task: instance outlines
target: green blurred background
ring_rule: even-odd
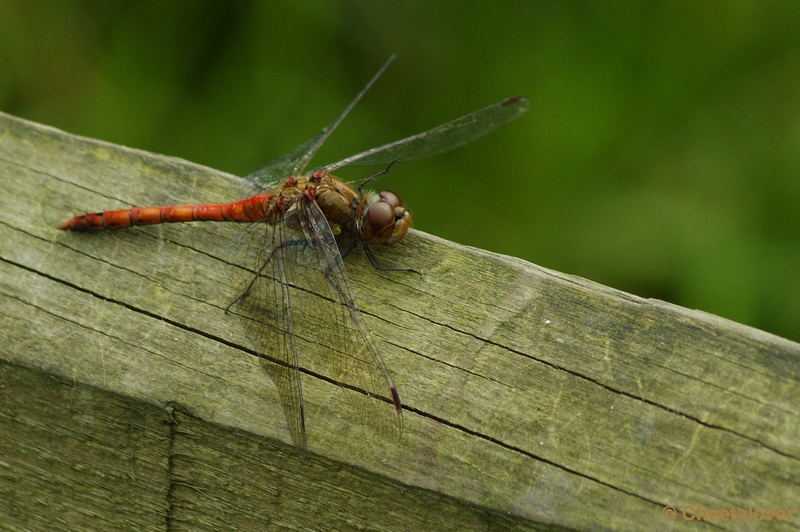
[[[416,228],[451,240],[518,257],[646,297],[659,298],[733,319],[800,341],[800,2],[473,2],[387,1],[325,2],[0,0],[0,110],[75,133],[182,158],[241,175],[296,146],[331,121],[393,52],[399,58],[313,160],[318,165],[421,131],[510,96],[525,95],[533,105],[523,118],[464,148],[427,160],[394,167],[384,184],[400,193],[414,214]],[[344,177],[359,178],[370,169],[358,169]]]

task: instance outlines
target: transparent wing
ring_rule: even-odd
[[[314,291],[324,298],[322,313],[318,302],[308,306],[309,319],[319,319],[321,315],[331,318],[319,336],[326,339],[327,348],[320,351],[322,358],[331,378],[340,385],[347,401],[355,411],[360,420],[388,439],[398,440],[402,433],[402,414],[399,396],[390,374],[364,321],[352,291],[338,247],[329,225],[318,205],[314,202],[300,202],[301,214],[299,218],[306,241],[313,242],[313,259],[316,263],[308,277],[314,277]]]
[[[524,97],[508,99],[452,121],[446,123],[425,132],[351,156],[341,161],[316,169],[320,171],[331,172],[339,168],[350,165],[361,166],[385,166],[396,160],[403,162],[416,160],[445,152],[468,143],[519,117],[529,108],[529,102]]]
[[[246,175],[244,178],[261,188],[267,187],[272,188],[293,175],[297,175],[296,169],[308,154],[313,155],[330,133],[326,127],[321,133],[279,158],[274,160]]]
[[[399,438],[402,431],[402,418],[398,396],[390,375],[364,322],[351,289],[334,236],[326,219],[316,203],[300,201],[288,208],[281,222],[254,224],[265,228],[261,242],[250,242],[252,251],[247,261],[250,275],[238,283],[241,295],[237,307],[248,337],[252,340],[265,368],[277,387],[293,442],[305,452],[306,444],[305,413],[300,370],[325,376],[340,386],[347,402],[352,406],[360,420],[387,438]]]
[[[248,174],[245,178],[262,186],[272,186],[292,176],[296,176],[301,174],[311,159],[326,140],[396,57],[392,55],[364,88],[337,118],[320,133],[308,141],[302,144],[287,154],[267,164]]]
[[[293,274],[289,271],[293,257],[293,245],[303,234],[289,231],[283,223],[266,222],[252,225],[249,234],[251,241],[247,247],[246,268],[236,286],[240,297],[237,302],[237,308],[247,335],[253,343],[262,364],[277,387],[292,440],[305,454],[307,447],[303,399],[296,342],[294,306],[291,301]]]

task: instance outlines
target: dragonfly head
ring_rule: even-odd
[[[394,192],[386,190],[376,194],[370,194],[369,204],[364,212],[361,223],[361,236],[365,243],[370,245],[377,244],[393,245],[403,238],[411,224],[411,213],[405,209],[402,199]]]

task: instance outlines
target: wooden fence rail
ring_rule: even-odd
[[[223,311],[235,296],[226,244],[241,227],[210,223],[151,227],[94,235],[64,233],[54,227],[66,217],[87,211],[151,204],[227,201],[239,197],[240,184],[231,176],[187,162],[82,138],[0,113],[0,521],[12,529],[261,529],[285,526],[316,529],[511,530],[559,528],[625,530],[800,529],[800,345],[711,315],[637,297],[519,260],[457,245],[416,231],[396,247],[379,251],[383,262],[417,267],[423,275],[373,270],[360,252],[345,260],[365,318],[394,377],[404,403],[405,431],[401,442],[385,442],[360,425],[334,384],[304,374],[309,453],[304,460],[291,445],[275,387],[260,366],[236,319]],[[678,509],[674,522],[661,514],[666,505]]]

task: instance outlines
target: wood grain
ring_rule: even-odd
[[[304,374],[309,456],[303,461],[291,446],[277,394],[235,319],[223,311],[235,296],[229,243],[243,227],[212,223],[149,227],[96,235],[69,234],[54,229],[65,218],[88,211],[160,204],[227,201],[241,197],[238,179],[188,162],[82,138],[0,113],[0,368],[3,372],[0,426],[0,518],[22,528],[63,519],[62,528],[86,526],[87,515],[110,528],[262,529],[271,526],[397,529],[538,529],[551,525],[586,530],[799,528],[800,514],[789,522],[663,521],[663,506],[800,510],[800,345],[705,313],[637,297],[519,260],[465,247],[414,231],[397,247],[378,250],[382,263],[414,266],[423,275],[374,271],[360,252],[347,257],[346,265],[365,318],[394,377],[404,404],[405,434],[399,443],[384,442],[358,423],[335,385]],[[75,473],[82,467],[95,467],[95,477]],[[131,482],[111,481],[126,470]],[[108,495],[91,495],[103,485]]]

